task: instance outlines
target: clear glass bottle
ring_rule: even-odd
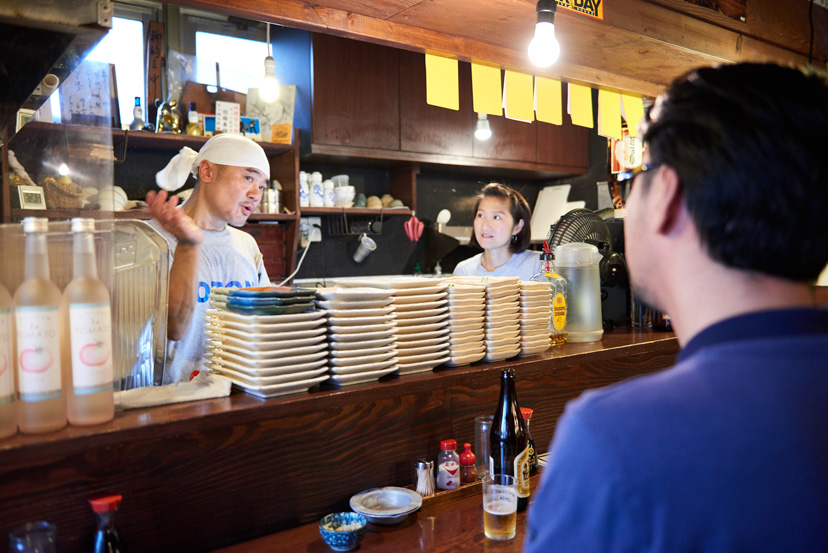
[[[186,134],[193,136],[204,136],[204,130],[201,124],[199,124],[199,120],[195,102],[189,102],[188,120],[188,124],[186,128]]]
[[[130,126],[130,130],[142,130],[145,128],[146,124],[143,117],[143,111],[141,105],[141,97],[135,97],[135,102],[133,110],[133,114],[134,118]]]
[[[14,387],[12,341],[12,318],[11,314],[12,302],[11,296],[5,287],[0,283],[0,439],[17,434],[17,421],[16,408],[14,400]]]
[[[15,292],[13,304],[16,336],[15,366],[18,390],[18,424],[20,432],[29,433],[47,432],[63,428],[67,423],[65,400],[63,393],[62,353],[66,338],[63,333],[61,310],[62,296],[60,290],[50,279],[47,239],[48,219],[28,217],[22,221],[25,235],[25,279]]]
[[[69,345],[65,362],[71,376],[67,385],[67,411],[69,422],[74,425],[84,425],[99,424],[114,419],[114,409],[112,342],[110,294],[104,284],[98,279],[94,239],[95,223],[93,219],[74,218],[71,223],[74,240],[73,263],[73,280],[67,285],[63,295],[65,322],[69,331]]]
[[[114,495],[90,499],[88,500],[93,510],[98,516],[98,522],[92,550],[93,553],[123,553],[126,551],[120,536],[115,526],[114,516],[122,499],[122,495]]]
[[[541,271],[534,275],[530,280],[549,283],[552,294],[551,311],[550,316],[549,327],[551,344],[553,347],[562,345],[566,343],[567,337],[566,325],[567,319],[567,280],[560,275],[554,272],[553,268],[554,254],[550,253],[543,253],[541,256]]]
[[[502,369],[500,397],[490,432],[490,448],[489,469],[490,475],[503,474],[515,477],[518,487],[518,511],[524,511],[529,504],[530,488],[529,450],[525,424],[519,408],[515,388],[515,377],[513,368]]]
[[[534,440],[532,437],[530,429],[530,423],[533,413],[533,409],[521,407],[520,410],[524,420],[529,449],[529,457],[530,475],[536,473],[539,465],[537,453]]]
[[[440,453],[437,460],[437,478],[436,480],[437,488],[445,490],[456,489],[459,485],[459,472],[460,468],[459,461],[459,457],[456,451],[456,440],[452,439],[449,439],[440,441]]]

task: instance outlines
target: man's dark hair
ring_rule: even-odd
[[[509,248],[512,253],[520,253],[526,250],[530,244],[531,234],[530,224],[531,212],[527,202],[519,192],[505,185],[498,183],[490,183],[485,186],[477,196],[473,211],[475,218],[481,201],[486,197],[495,197],[505,200],[509,207],[509,211],[515,223],[522,219],[524,223],[522,228],[510,243]],[[481,248],[473,231],[470,240],[470,245],[476,248]]]
[[[708,254],[715,260],[730,267],[763,273],[797,281],[815,280],[828,261],[828,225],[824,212],[828,202],[828,153],[825,146],[828,133],[828,79],[815,73],[771,64],[746,63],[696,69],[675,80],[651,110],[644,137],[652,161],[674,168],[680,180],[686,205]]]

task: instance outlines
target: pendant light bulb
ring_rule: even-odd
[[[477,121],[474,134],[476,139],[483,141],[490,139],[492,135],[492,133],[489,122],[485,113],[478,113],[478,121]]]
[[[61,163],[58,168],[58,174],[61,176],[67,176],[70,174],[70,170],[67,164],[65,163]]]
[[[264,63],[265,67],[265,74],[261,82],[259,89],[259,97],[266,103],[273,103],[278,99],[280,90],[279,89],[279,83],[275,75],[275,59],[271,56],[267,56]]]
[[[530,60],[535,66],[542,67],[547,67],[553,64],[559,58],[560,52],[560,45],[555,36],[555,30],[554,21],[557,10],[557,4],[555,0],[539,0],[537,4],[537,22],[534,36],[529,45],[528,50],[528,55]]]

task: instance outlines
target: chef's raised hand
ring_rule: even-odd
[[[146,202],[152,215],[160,224],[163,229],[173,235],[180,245],[200,245],[204,239],[203,232],[190,217],[185,214],[183,210],[177,208],[179,197],[174,195],[170,196],[163,190],[158,192],[150,191],[146,197]]]

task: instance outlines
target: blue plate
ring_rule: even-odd
[[[240,314],[255,315],[265,315],[288,314],[310,312],[315,310],[315,305],[312,303],[299,303],[291,305],[277,306],[244,306],[227,303],[226,306],[227,310]]]
[[[316,300],[315,296],[278,297],[254,297],[236,296],[231,294],[224,299],[228,304],[240,306],[280,306],[304,303],[311,304]]]
[[[228,296],[258,298],[268,297],[273,298],[286,298],[300,296],[314,296],[315,289],[286,287],[250,287],[238,289],[223,289]]]

